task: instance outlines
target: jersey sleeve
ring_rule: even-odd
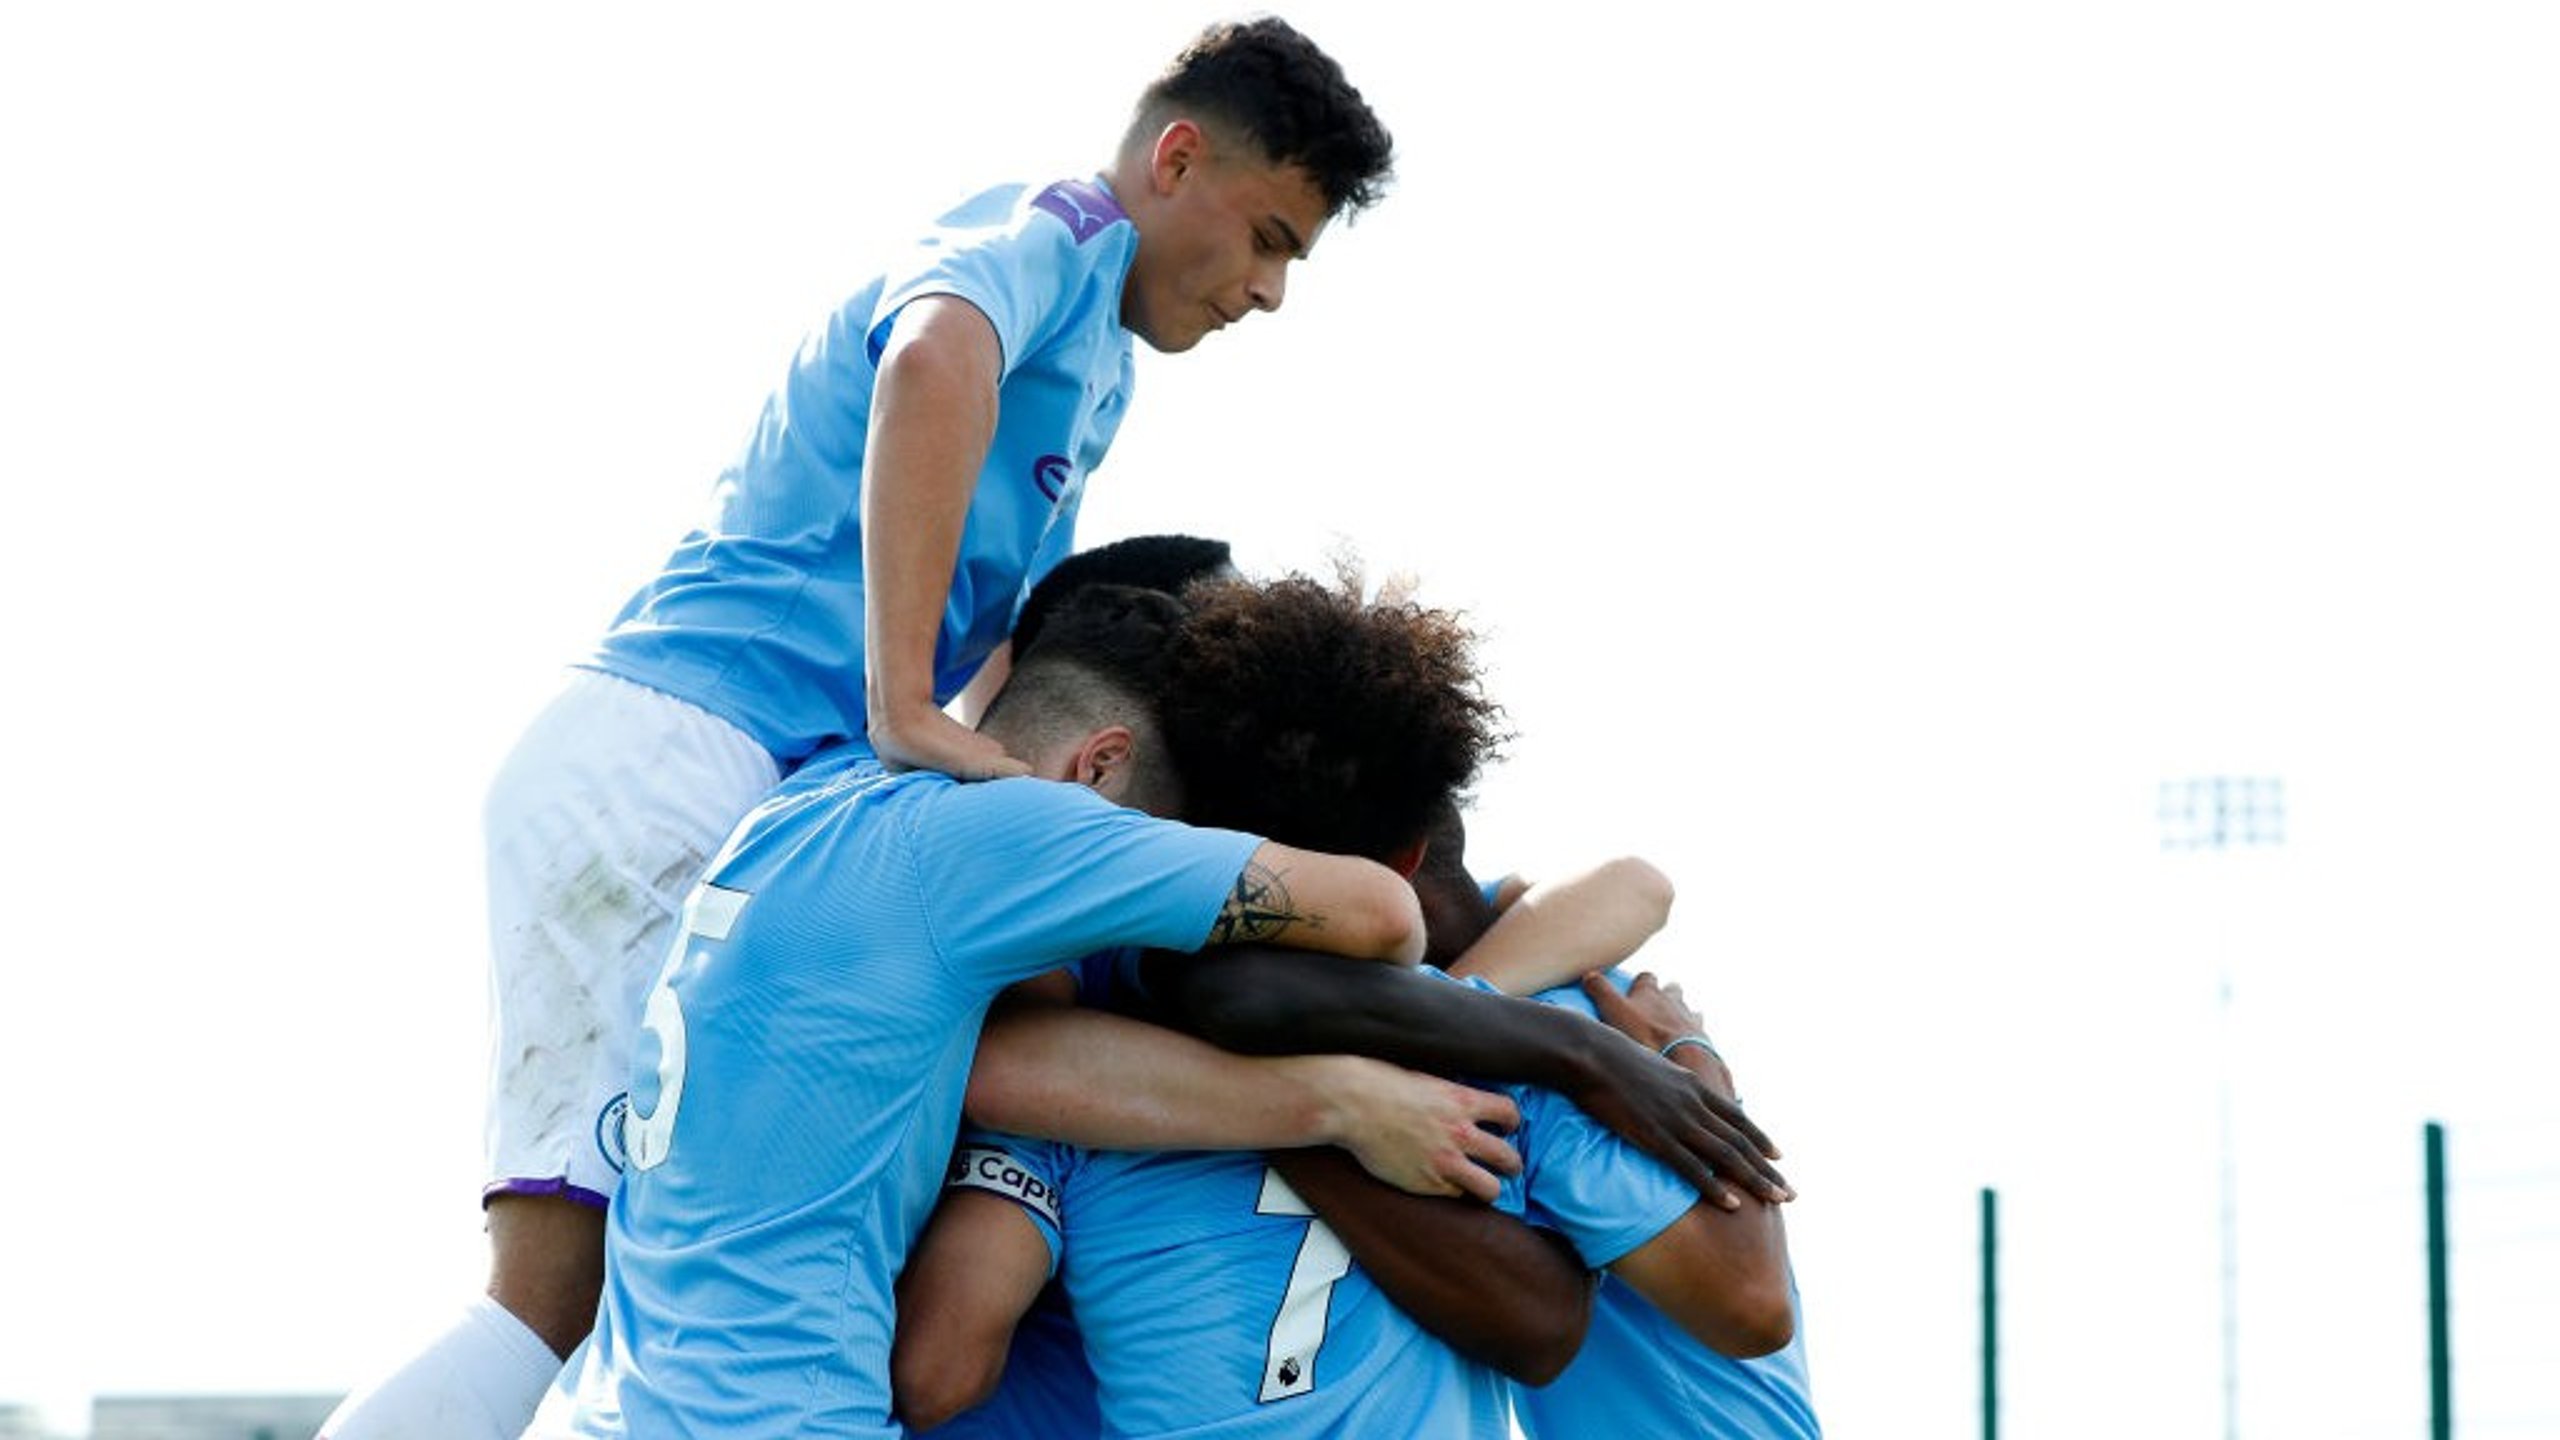
[[[1073,963],[1094,952],[1125,947],[1191,950],[1200,947],[1260,840],[1240,832],[1188,826],[1121,807],[1083,787],[1033,777],[946,786],[933,805],[907,813],[917,886],[936,948],[955,973],[1005,983]]]
[[[1672,1171],[1590,1117],[1563,1096],[1537,1086],[1509,1086],[1524,1117],[1516,1140],[1524,1157],[1525,1219],[1564,1233],[1591,1268],[1605,1268],[1666,1229],[1698,1201],[1696,1191]],[[1563,986],[1538,994],[1537,1000],[1582,1014],[1597,1025],[1596,1011],[1577,986]],[[1494,988],[1482,979],[1449,977],[1453,982],[1493,993]],[[1622,971],[1610,972],[1622,990],[1628,982]]]
[[[1095,185],[1066,182],[1032,193],[1011,185],[978,197],[943,218],[935,232],[913,251],[908,264],[888,272],[868,331],[868,349],[876,358],[896,317],[906,305],[926,296],[949,295],[965,300],[986,316],[999,338],[1007,374],[1098,304],[1116,301],[1121,259],[1134,239],[1128,223],[1107,191]]]
[[[1532,1087],[1520,1087],[1527,1220],[1564,1233],[1591,1268],[1604,1268],[1663,1232],[1698,1202],[1697,1192],[1673,1172],[1593,1120],[1561,1095]]]

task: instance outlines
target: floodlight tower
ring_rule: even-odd
[[[2167,853],[2224,852],[2234,848],[2277,846],[2283,842],[2285,815],[2283,781],[2275,778],[2213,776],[2163,782],[2158,793],[2162,849]],[[2238,1440],[2237,1206],[2233,1100],[2233,975],[2229,944],[2218,934],[2214,947],[2220,1039],[2219,1113],[2223,1416],[2225,1440]],[[2218,926],[2226,917],[2219,912],[2213,917]]]

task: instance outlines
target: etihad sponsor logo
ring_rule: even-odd
[[[1064,455],[1048,454],[1040,457],[1033,463],[1032,474],[1035,484],[1044,498],[1054,503],[1060,498],[1074,474],[1072,463]]]

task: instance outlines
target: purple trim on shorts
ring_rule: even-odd
[[[598,1210],[609,1209],[609,1196],[570,1183],[564,1178],[539,1179],[516,1179],[493,1182],[484,1187],[483,1201],[484,1209],[490,1200],[502,1196],[558,1196]]]

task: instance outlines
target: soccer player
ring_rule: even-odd
[[[1507,1436],[1509,1403],[1494,1369],[1471,1362],[1407,1314],[1408,1293],[1375,1255],[1406,1255],[1403,1284],[1471,1279],[1499,1300],[1525,1288],[1558,1323],[1575,1326],[1583,1259],[1567,1260],[1568,1300],[1512,1269],[1467,1276],[1461,1249],[1434,1247],[1467,1203],[1396,1196],[1400,1204],[1445,1207],[1399,1239],[1378,1229],[1338,1236],[1273,1163],[1249,1154],[1098,1151],[975,1131],[902,1291],[900,1403],[923,1420],[971,1397],[938,1392],[935,1369],[971,1352],[1002,1354],[1002,1306],[1020,1311],[1054,1274],[1062,1281],[1091,1364],[1106,1433],[1241,1436]],[[1790,1320],[1782,1287],[1734,1262],[1733,1218],[1548,1090],[1512,1086],[1523,1119],[1516,1135],[1528,1169],[1504,1197],[1514,1214],[1525,1207],[1678,1321],[1687,1340],[1751,1354],[1785,1344]],[[1526,1379],[1545,1379],[1563,1364],[1560,1355]]]
[[[493,1004],[486,1215],[492,1255],[487,1295],[422,1353],[342,1406],[322,1432],[339,1440],[513,1436],[597,1309],[606,1205],[622,1163],[615,1142],[640,1004],[693,879],[747,809],[824,746],[858,741],[889,763],[978,778],[1026,773],[1027,760],[941,711],[998,650],[1027,584],[1069,550],[1085,483],[1113,441],[1130,399],[1135,341],[1170,354],[1284,299],[1287,275],[1334,219],[1375,202],[1391,170],[1391,139],[1336,63],[1282,20],[1210,26],[1143,93],[1109,164],[1094,176],[989,189],[953,208],[812,333],[715,492],[714,513],[634,596],[502,766],[487,804]]]
[[[1590,1318],[1592,1290],[1581,1258],[1555,1234],[1469,1200],[1418,1198],[1388,1190],[1339,1149],[1319,1146],[1271,1151],[1271,1169],[1309,1204],[1389,1297],[1460,1354],[1532,1386],[1554,1378],[1574,1355]],[[1094,1378],[1061,1288],[1053,1277],[1019,1319],[970,1283],[954,1293],[949,1277],[989,1275],[983,1237],[965,1223],[929,1227],[902,1286],[896,1376],[901,1413],[936,1440],[1070,1440],[1103,1434]],[[1481,948],[1492,959],[1529,955],[1548,968],[1618,958],[1660,925],[1659,914],[1647,916],[1657,877],[1641,876],[1632,888],[1615,868],[1605,867],[1531,888],[1535,903],[1515,904]],[[1005,1193],[1027,1173],[996,1158],[1002,1151],[964,1146],[951,1171],[946,1207],[986,1203],[956,1198],[963,1189]],[[1097,972],[1092,1003],[1108,1003],[1113,970]],[[1152,1144],[1163,1137],[1135,1134],[1122,1144]],[[1267,1064],[1270,1060],[1226,1056],[1232,1065]],[[979,1075],[997,1059],[982,1049]],[[1005,1047],[1004,1035],[991,1030],[988,1045]],[[1027,1060],[1035,1070],[1051,1062],[1036,1053]],[[1061,1084],[1092,1083],[1091,1077],[1068,1076]]]
[[[599,1324],[533,1434],[889,1437],[893,1282],[943,1178],[981,1018],[1000,988],[1105,949],[1265,940],[1409,965],[1422,951],[1418,903],[1385,866],[1154,818],[1176,809],[1194,770],[1171,765],[1153,713],[1160,696],[1182,688],[1190,616],[1164,595],[1095,587],[1051,616],[986,715],[986,731],[1036,764],[1036,776],[965,785],[935,771],[890,772],[855,747],[815,759],[748,818],[688,901],[684,940],[650,996],[626,1137],[631,1166],[612,1211]],[[1413,727],[1386,698],[1358,717],[1399,754],[1414,754]],[[1412,689],[1428,721],[1441,719],[1450,678],[1418,670]],[[1264,589],[1231,587],[1247,618],[1271,607]],[[1500,1115],[1508,1106],[1488,1096],[1458,1124]],[[1267,756],[1250,756],[1279,785],[1293,780]],[[1481,718],[1446,742],[1480,744]]]
[[[1821,1428],[1812,1400],[1799,1296],[1787,1261],[1783,1220],[1775,1207],[1753,1200],[1734,1219],[1737,1246],[1759,1250],[1763,1275],[1772,1267],[1785,1276],[1785,1310],[1794,1317],[1784,1345],[1774,1350],[1736,1349],[1702,1343],[1651,1300],[1613,1275],[1599,1286],[1583,1346],[1569,1367],[1542,1387],[1514,1387],[1519,1424],[1532,1440],[1820,1440]],[[1663,1046],[1723,1095],[1733,1094],[1732,1074],[1703,1036],[1698,1018],[1673,987],[1658,986],[1651,974],[1592,976],[1577,987],[1543,993],[1549,1004],[1580,1005],[1648,1045]]]
[[[1235,1072],[1256,1063],[1161,1027],[1088,1007],[1007,1004],[991,1018],[971,1081],[969,1114],[992,1127],[1107,1149],[1232,1149],[1253,1143],[1203,1120],[1251,1105],[1258,1086]],[[1462,1353],[1516,1377],[1543,1379],[1570,1359],[1588,1303],[1578,1258],[1558,1271],[1552,1250],[1516,1222],[1463,1206],[1413,1214],[1365,1194],[1361,1170],[1323,1147],[1275,1151],[1271,1162],[1359,1247],[1362,1232],[1392,1241],[1428,1228],[1431,1252],[1388,1274],[1397,1256],[1362,1252],[1391,1295]],[[1735,1143],[1753,1147],[1749,1184],[1778,1184],[1757,1160],[1766,1139],[1697,1109],[1702,1087],[1644,1046],[1595,1044],[1596,1026],[1534,1004],[1420,984],[1400,989],[1395,1023],[1345,1035],[1347,1047],[1387,1040],[1397,1056],[1462,1074],[1536,1077],[1571,1091],[1711,1193],[1722,1188],[1706,1165],[1731,1165]],[[1054,1285],[1016,1331],[1012,1309],[958,1310],[901,1331],[901,1399],[912,1422],[936,1422],[960,1412],[937,1436],[1080,1435],[1067,1419],[1093,1383]],[[1304,628],[1267,624],[1221,649],[1219,667],[1195,670],[1193,689],[1176,702],[1177,732],[1197,726],[1275,753],[1295,753],[1303,728],[1361,706],[1360,679],[1386,667],[1336,664],[1314,684],[1297,658]],[[1625,861],[1537,887],[1475,944],[1491,959],[1526,954],[1562,977],[1624,957],[1662,924],[1668,884],[1648,867]],[[1369,843],[1398,829],[1358,823],[1367,772],[1341,765],[1304,767],[1332,783],[1311,790],[1203,784],[1204,804],[1251,807],[1256,820],[1288,829],[1320,824],[1334,844]],[[1499,1181],[1489,1170],[1442,1163],[1420,1176],[1390,1174],[1364,1157],[1370,1172],[1418,1193],[1495,1197]],[[1323,1002],[1294,975],[1275,977],[1282,1026]],[[1202,974],[1232,968],[1231,960],[1203,960]],[[1309,592],[1319,609],[1342,598]],[[1414,1038],[1438,1032],[1442,1042],[1418,1047]]]
[[[1778,1207],[1753,1199],[1729,1218],[1733,1241],[1758,1273],[1786,1275],[1786,1307],[1795,1320],[1785,1346],[1758,1356],[1725,1353],[1684,1331],[1643,1295],[1614,1276],[1601,1282],[1581,1349],[1562,1374],[1541,1385],[1513,1387],[1519,1423],[1529,1440],[1685,1440],[1712,1435],[1737,1440],[1819,1440],[1821,1428],[1812,1403],[1800,1304],[1788,1263],[1783,1218]],[[1602,1019],[1672,1056],[1725,1098],[1734,1097],[1732,1075],[1675,986],[1662,987],[1649,975],[1595,974],[1572,986],[1553,986],[1563,968],[1521,951],[1472,944],[1519,907],[1495,908],[1505,886],[1479,886],[1464,867],[1464,827],[1452,810],[1415,877],[1430,930],[1429,962]],[[1605,965],[1633,954],[1631,945],[1621,954],[1600,957]],[[1639,860],[1611,863],[1649,873]]]
[[[1328,756],[1309,737],[1361,733],[1357,714],[1400,692],[1394,667],[1418,656],[1427,665],[1412,681],[1457,696],[1472,690],[1471,640],[1455,617],[1398,600],[1364,603],[1354,578],[1332,588],[1296,576],[1270,591],[1247,589],[1249,609],[1194,590],[1206,613],[1185,634],[1194,638],[1183,693],[1165,697],[1170,739],[1209,811],[1324,835],[1345,848],[1376,847],[1413,826],[1413,815],[1453,814],[1454,773],[1338,742]],[[1214,1134],[1268,1080],[1253,1066],[1186,1036],[1090,1008],[1015,1002],[992,1014],[969,1090],[969,1112],[983,1124],[1103,1148],[1225,1148],[1253,1143]],[[1452,1005],[1470,1019],[1426,1060],[1447,1072],[1532,1079],[1563,1090],[1726,1204],[1739,1203],[1708,1167],[1718,1165],[1772,1196],[1784,1187],[1762,1158],[1767,1141],[1675,1065],[1530,1003],[1409,985],[1398,999],[1444,1018]],[[1612,872],[1578,883],[1546,885],[1476,943],[1493,954],[1525,948],[1571,975],[1626,954],[1660,923],[1659,876],[1630,889]],[[1138,536],[1072,557],[1033,588],[1016,634],[1028,638],[1056,596],[1092,579],[1176,589],[1232,572],[1223,544],[1184,536]],[[1483,1139],[1457,1134],[1429,1171],[1379,1175],[1417,1193],[1495,1195],[1497,1177],[1465,1159]],[[1016,1001],[1071,999],[1073,987],[1062,972],[1011,992]],[[1262,769],[1232,762],[1239,748],[1273,757]],[[1455,707],[1441,727],[1455,734],[1468,710]],[[1338,654],[1345,636],[1361,637],[1363,650]]]
[[[1058,1264],[1098,1378],[1101,1411],[1113,1433],[1424,1435],[1505,1433],[1508,1409],[1493,1371],[1467,1363],[1386,1300],[1307,1207],[1258,1156],[1094,1152],[1015,1139],[963,1154],[934,1230],[906,1279],[910,1305],[899,1336],[901,1401],[917,1419],[937,1419],[955,1403],[938,1372],[953,1353],[1001,1351],[1006,1328]],[[1738,1297],[1774,1288],[1735,1286],[1717,1233],[1725,1216],[1679,1177],[1643,1158],[1549,1091],[1519,1089],[1532,1181],[1586,1255],[1614,1264],[1701,1335],[1741,1349],[1784,1341],[1784,1298],[1739,1325],[1732,1319]],[[1346,849],[1365,840],[1373,854],[1408,848],[1429,813],[1410,817],[1402,831],[1371,830],[1276,786],[1238,793],[1208,782],[1192,787],[1199,814],[1286,813]],[[1227,653],[1283,699],[1259,712],[1202,703],[1224,733],[1266,730],[1274,754],[1303,748],[1267,711],[1341,699],[1291,672],[1292,650],[1242,644]],[[1316,764],[1308,772],[1334,780],[1336,807],[1380,776]],[[1585,1031],[1587,1022],[1485,994],[1474,996],[1483,1011],[1508,1016],[1525,1010]],[[1283,989],[1270,1008],[1300,1013],[1307,991]],[[1426,980],[1421,985],[1450,995],[1472,993]],[[1174,711],[1203,697],[1184,690]]]
[[[1012,1109],[1015,1122],[1124,1148],[1243,1149],[1289,1143],[1253,1128],[1252,1115],[1290,1093],[1301,1065],[1375,1066],[1349,1058],[1243,1057],[1152,1025],[1084,1023],[1113,1019],[1093,1011],[1058,1013],[1021,985],[986,1028],[972,1081],[973,1109]],[[910,1424],[941,1422],[948,1411],[977,1401],[931,1433],[938,1440],[1032,1437],[1057,1440],[1100,1433],[1093,1377],[1061,1293],[1053,1284],[1021,1318],[999,1317],[1012,1333],[972,1337],[969,1343],[907,1347],[904,1336],[937,1333],[937,1321],[908,1325],[901,1301],[900,1393]],[[1512,1222],[1478,1225],[1471,1208],[1441,1218],[1432,1274],[1448,1273],[1453,1256],[1473,1271],[1511,1277],[1490,1300],[1472,1284],[1441,1310],[1461,1321],[1452,1341],[1508,1373],[1549,1376],[1569,1358],[1589,1305],[1579,1263]],[[1196,581],[1235,576],[1226,544],[1183,535],[1141,535],[1071,555],[1036,585],[1021,608],[1013,644],[1031,647],[1050,607],[1084,583],[1123,583],[1178,593]],[[1497,1194],[1498,1177],[1485,1167],[1456,1164],[1444,1139],[1441,1160],[1424,1171],[1397,1173],[1371,1155],[1356,1163],[1329,1146],[1274,1150],[1275,1164],[1312,1190],[1336,1183],[1329,1164],[1339,1157],[1356,1184],[1377,1173],[1424,1193]],[[1357,1093],[1337,1077],[1324,1087],[1337,1098]],[[1257,695],[1233,695],[1224,703],[1253,705]],[[1025,1099],[1042,1108],[1038,1115],[1017,1108]]]

